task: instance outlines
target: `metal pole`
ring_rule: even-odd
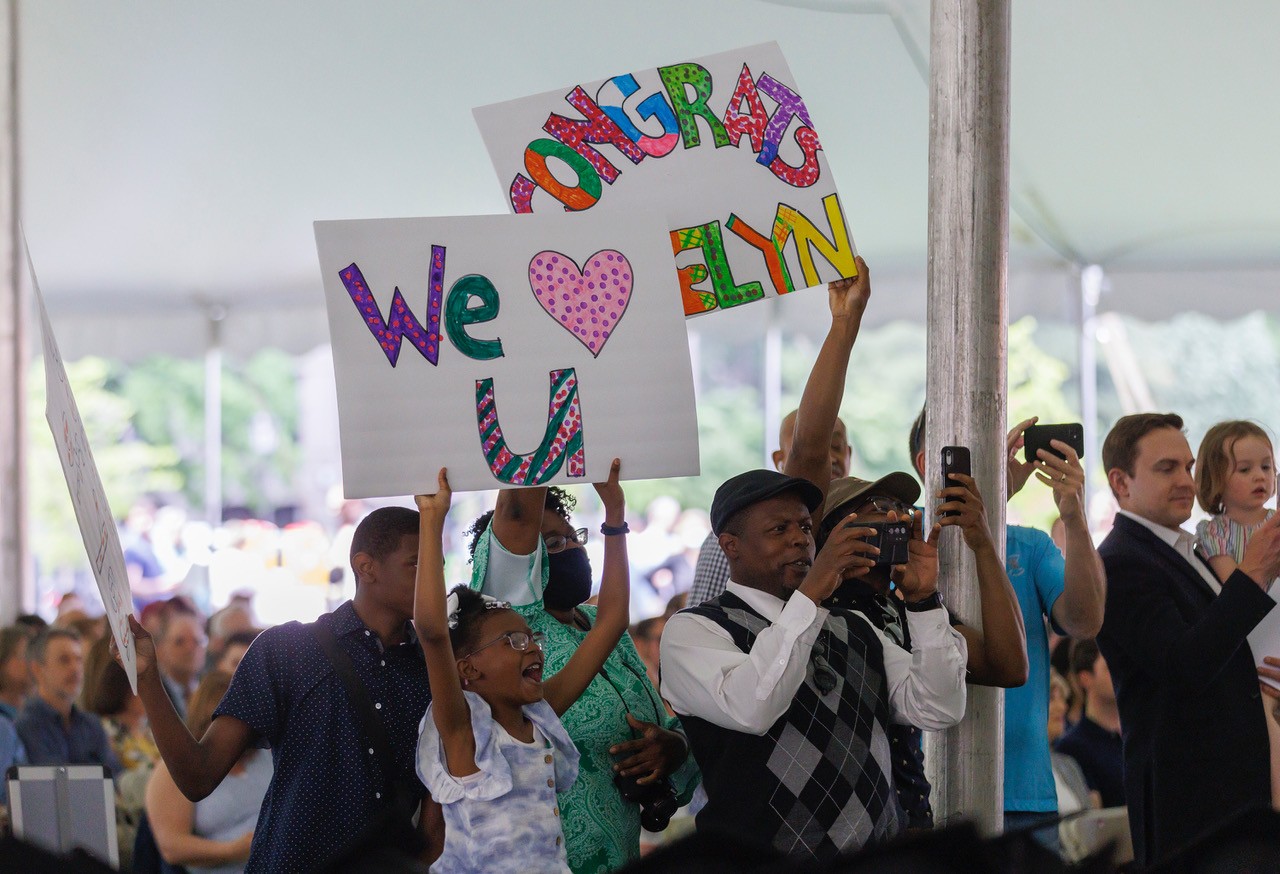
[[[772,453],[783,413],[781,409],[782,379],[782,335],[778,299],[772,297],[762,305],[767,307],[766,323],[763,341],[763,389],[764,423],[762,467],[768,469],[773,467]]]
[[[939,451],[946,444],[966,445],[971,448],[974,475],[983,494],[992,531],[1003,554],[1005,477],[1003,442],[1006,419],[1008,159],[1010,0],[934,0],[931,11],[928,275],[928,332],[926,478],[931,493],[940,488]],[[1002,822],[1003,742],[1003,694],[997,689],[969,686],[967,715],[959,726],[926,738],[927,767],[936,821],[942,826],[962,817],[973,819],[985,833],[997,833]],[[965,623],[981,625],[974,561],[954,529],[942,541],[939,582],[945,600]]]
[[[0,266],[0,357],[0,623],[8,624],[20,613],[34,609],[35,601],[27,535],[27,491],[26,396],[28,312],[25,299],[25,262],[20,236],[20,173],[18,123],[19,77],[18,54],[19,26],[17,0],[0,0],[0,116],[4,117],[0,135]]]
[[[221,336],[222,322],[226,316],[226,308],[216,304],[207,310],[208,344],[205,357],[204,429],[205,479],[204,497],[205,501],[205,517],[208,524],[216,529],[222,522],[222,467],[221,462],[222,440],[222,351]]]
[[[1080,337],[1079,357],[1081,410],[1085,448],[1085,507],[1089,509],[1095,488],[1091,471],[1098,469],[1099,455],[1097,396],[1098,381],[1097,364],[1097,309],[1105,275],[1101,266],[1094,264],[1085,267],[1081,272],[1080,285]]]

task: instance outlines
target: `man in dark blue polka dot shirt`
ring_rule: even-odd
[[[350,558],[358,582],[354,599],[316,621],[328,625],[353,666],[385,728],[394,761],[394,774],[384,775],[373,743],[367,738],[349,696],[310,625],[293,622],[263,632],[248,649],[205,737],[195,740],[177,716],[155,669],[153,641],[136,621],[139,689],[160,751],[178,787],[193,801],[209,795],[250,745],[271,747],[275,770],[261,810],[246,871],[276,874],[318,870],[386,813],[398,787],[421,801],[420,829],[427,840],[427,858],[434,858],[443,842],[443,822],[415,773],[415,753],[419,723],[430,700],[424,659],[411,625],[418,544],[418,512],[393,506],[374,511],[356,528]]]

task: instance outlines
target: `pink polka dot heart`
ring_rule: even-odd
[[[616,250],[601,250],[587,258],[582,269],[571,257],[548,249],[532,257],[529,267],[530,286],[542,308],[564,328],[570,331],[596,358],[626,311],[633,285],[631,266],[625,256]]]

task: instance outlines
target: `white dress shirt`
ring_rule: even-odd
[[[1221,592],[1222,584],[1205,561],[1195,553],[1195,537],[1184,530],[1169,528],[1142,517],[1130,511],[1121,509],[1116,512],[1145,527],[1180,554],[1201,576],[1217,595]]]
[[[757,636],[749,654],[741,651],[724,628],[707,618],[683,611],[667,621],[661,640],[661,693],[677,713],[697,716],[724,728],[762,736],[788,710],[805,676],[810,654],[829,612],[798,592],[785,602],[772,595],[731,582],[726,588],[772,624]],[[882,644],[889,702],[895,721],[928,730],[944,729],[958,723],[964,715],[966,698],[965,675],[967,652],[964,638],[950,626],[945,609],[906,613],[914,650],[906,652],[859,614],[850,614],[871,627]]]

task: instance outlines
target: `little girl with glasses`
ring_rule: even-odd
[[[577,778],[579,754],[558,718],[575,702],[603,665],[628,625],[629,582],[627,573],[606,574],[601,586],[596,622],[565,667],[543,682],[544,659],[537,638],[522,616],[505,603],[458,586],[445,598],[442,536],[451,496],[445,469],[440,470],[437,494],[415,497],[420,513],[420,540],[414,610],[415,627],[426,658],[432,700],[420,728],[417,762],[419,777],[443,809],[446,827],[444,852],[430,870],[437,872],[569,872],[556,793],[568,789]],[[604,499],[620,500],[619,461],[614,459],[608,482],[595,486]],[[620,538],[607,538],[605,564],[617,563],[613,551],[626,549]]]

